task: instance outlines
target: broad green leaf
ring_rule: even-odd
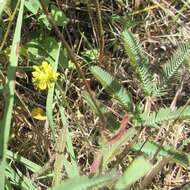
[[[60,26],[65,27],[69,21],[69,18],[67,17],[66,16],[63,11],[63,10],[60,9],[53,5],[52,7],[51,5],[51,13],[53,17],[54,20],[58,26]]]
[[[47,36],[43,36],[43,38],[40,34],[35,38],[34,38],[28,43],[27,44],[28,50],[30,57],[30,59],[34,61],[34,60],[38,58],[42,60],[47,60],[48,62],[53,64],[53,62],[55,62],[57,56],[58,44],[54,37]],[[42,62],[38,63],[41,64],[41,63]]]
[[[134,183],[142,177],[147,173],[153,168],[152,164],[142,156],[140,156],[134,159],[134,160],[128,167],[124,173],[116,183],[115,188],[117,190],[123,190],[125,189]]]
[[[63,11],[64,10],[62,10],[58,8],[54,5],[52,5],[51,8],[51,12],[53,19],[57,25],[63,27],[63,28],[68,24],[69,20],[68,16],[67,18],[66,16]],[[41,14],[38,18],[39,21],[43,21],[41,22],[46,26],[48,30],[51,30],[51,26],[45,14],[43,13],[41,13]]]
[[[41,5],[39,1],[40,0],[25,0],[25,7],[32,13],[36,15],[37,14],[40,9],[41,11]],[[48,8],[49,2],[49,0],[44,0],[45,3]]]
[[[40,7],[40,2],[37,0],[25,0],[25,5],[28,10],[34,14],[38,14],[37,13]]]

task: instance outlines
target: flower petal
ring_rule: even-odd
[[[46,114],[45,116],[45,111],[41,108],[39,107],[37,107],[33,109],[31,113],[31,114],[34,119],[41,120],[42,121],[47,119]]]

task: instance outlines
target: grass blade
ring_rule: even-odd
[[[76,156],[75,158],[74,148],[73,148],[71,136],[67,127],[68,126],[67,119],[65,115],[65,111],[63,107],[60,104],[59,106],[59,110],[61,117],[61,119],[63,127],[66,127],[66,145],[67,151],[69,154],[71,162],[70,160],[70,162],[68,161],[64,158],[63,160],[64,166],[67,172],[69,177],[79,176],[78,170]]]
[[[0,178],[1,184],[0,189],[4,190],[5,178],[5,170],[6,160],[7,144],[8,142],[10,129],[11,123],[12,114],[14,101],[15,77],[16,68],[18,64],[18,56],[19,47],[21,32],[22,23],[24,7],[24,0],[21,0],[21,3],[17,20],[16,27],[14,34],[10,57],[10,63],[8,67],[7,75],[7,79],[5,87],[5,93],[7,98],[5,104],[5,108],[4,113],[5,113],[0,123],[1,128],[0,129],[0,162],[0,172],[1,170]]]
[[[8,150],[7,153],[7,159],[13,160],[15,163],[15,161],[23,164],[26,168],[35,173],[36,172],[40,170],[41,168],[42,167],[37,164],[27,159],[22,156],[18,155],[20,154],[14,153]]]
[[[22,188],[20,189],[29,190],[37,190],[32,183],[32,181],[25,176],[18,170],[17,171],[13,170],[9,165],[6,169],[6,175],[10,180],[12,184],[19,187],[19,189]]]
[[[55,83],[54,85],[53,83],[52,88],[49,89],[48,92],[46,103],[46,112],[50,128],[51,128],[54,140],[55,140],[55,130],[54,126],[55,127],[53,119],[53,109],[52,111],[53,99],[54,93]],[[57,53],[57,57],[55,63],[51,64],[53,69],[55,70],[53,71],[57,71],[58,63],[59,63],[59,59],[61,47],[61,43],[59,43]]]

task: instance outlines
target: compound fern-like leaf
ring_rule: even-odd
[[[177,119],[179,120],[190,119],[190,106],[183,106],[172,112],[170,108],[162,108],[157,112],[153,112],[149,115],[148,116],[143,114],[141,116],[142,120],[144,120],[144,124],[150,126],[155,126],[164,122]]]
[[[153,77],[148,68],[148,64],[149,62],[147,57],[143,54],[140,46],[136,40],[130,32],[126,30],[123,31],[121,36],[123,41],[124,41],[124,47],[129,57],[131,65],[132,65],[140,79],[141,80],[143,89],[146,94],[150,96],[160,96],[161,94],[161,93],[158,87],[155,88],[156,84],[153,80]]]
[[[173,53],[173,55],[170,60],[166,63],[163,69],[163,75],[164,79],[166,82],[174,76],[178,70],[180,66],[184,63],[185,59],[188,59],[186,58],[190,57],[190,45],[188,42],[187,44],[183,44],[179,46],[177,50]]]
[[[90,69],[91,72],[101,84],[105,89],[106,91],[110,93],[113,97],[114,98],[119,101],[121,105],[129,111],[132,111],[132,99],[130,93],[119,83],[107,72],[101,68],[97,66],[91,66]]]
[[[164,146],[160,147],[160,145],[150,141],[148,141],[144,143],[139,142],[139,143],[133,145],[132,149],[136,151],[140,151],[150,156],[154,156],[152,155],[156,154],[157,150],[160,149],[158,156],[169,156],[175,160],[178,163],[182,165],[187,168],[189,167],[190,159],[190,154],[188,154],[184,152],[178,151],[174,149],[173,148],[168,146]]]

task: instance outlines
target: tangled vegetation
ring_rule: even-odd
[[[59,190],[112,189],[116,190],[135,189],[190,189],[190,155],[189,151],[190,139],[190,87],[189,83],[190,69],[190,37],[189,32],[190,2],[182,0],[177,1],[137,0],[130,1],[126,0],[73,0],[69,1],[59,0],[30,0],[0,1],[0,129],[0,190],[24,189],[29,190],[46,189]]]

